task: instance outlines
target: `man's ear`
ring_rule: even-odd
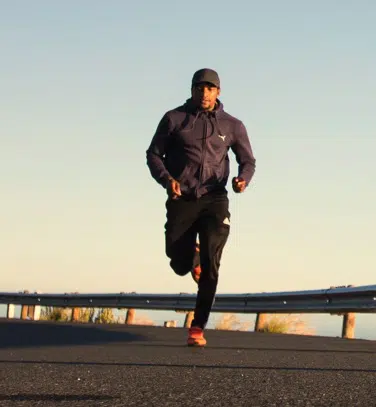
[[[222,89],[218,88],[218,92],[217,96],[220,96],[221,90]]]

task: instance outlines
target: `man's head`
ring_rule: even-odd
[[[211,69],[205,68],[206,69],[201,69],[195,72],[192,79],[192,86],[191,88],[192,100],[196,106],[204,110],[214,110],[216,103],[216,101],[220,94],[220,81],[217,72]]]

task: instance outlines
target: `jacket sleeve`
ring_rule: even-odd
[[[153,137],[150,145],[146,152],[147,165],[153,178],[161,185],[165,188],[170,175],[164,164],[164,157],[166,152],[172,129],[171,122],[167,113],[162,117],[162,118],[158,125],[155,133]]]
[[[235,140],[231,147],[232,151],[234,152],[239,169],[238,170],[238,177],[243,178],[246,182],[247,186],[249,184],[255,172],[256,162],[247,132],[246,128],[241,121],[238,126],[235,135]]]

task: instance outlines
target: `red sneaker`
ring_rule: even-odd
[[[201,271],[201,267],[199,264],[198,266],[194,267],[191,272],[192,277],[194,281],[198,284],[200,277]]]
[[[204,337],[203,333],[203,329],[202,329],[198,327],[192,327],[189,329],[189,333],[187,343],[188,346],[193,346],[202,347],[206,345],[206,340]]]
[[[199,256],[200,248],[199,244],[196,244],[194,260],[194,265],[191,271],[191,273],[193,280],[197,283],[199,282],[201,271],[201,267],[199,263]]]

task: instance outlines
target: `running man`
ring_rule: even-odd
[[[191,346],[206,346],[204,331],[215,299],[221,256],[229,235],[230,227],[230,218],[228,194],[226,187],[230,173],[228,151],[234,152],[238,165],[238,176],[232,179],[232,188],[237,193],[242,193],[250,183],[255,171],[255,160],[246,128],[242,122],[224,111],[223,105],[218,98],[220,94],[220,80],[216,71],[204,68],[194,73],[191,85],[191,97],[181,106],[166,112],[160,121],[146,154],[147,162],[151,175],[167,192],[165,234],[165,249],[171,267],[177,275],[184,276],[190,273],[198,285],[198,290],[193,321],[189,330],[187,344]]]

